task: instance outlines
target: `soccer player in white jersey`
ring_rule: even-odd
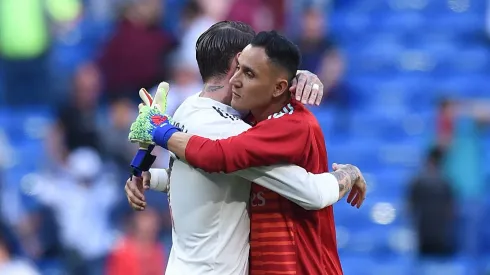
[[[250,198],[251,181],[276,192],[306,209],[320,209],[339,201],[339,190],[336,178],[329,173],[314,175],[299,167],[291,165],[251,168],[231,174],[209,174],[196,169],[177,159],[173,164],[170,175],[164,169],[151,169],[150,187],[165,192],[170,181],[169,203],[171,208],[173,245],[171,250],[166,275],[183,274],[224,274],[248,274],[249,241],[250,223],[247,208],[248,202],[260,204],[265,198]],[[221,22],[212,26],[197,40],[196,55],[201,75],[205,84],[203,91],[187,99],[175,112],[173,119],[183,131],[215,139],[224,138],[240,134],[251,127],[241,120],[241,115],[229,106],[232,98],[229,80],[235,71],[237,54],[251,41],[255,34],[249,25],[236,22]],[[145,208],[141,188],[141,179],[134,178],[126,183],[126,191],[130,202],[134,208]],[[311,92],[318,93],[321,83],[312,83],[317,87]],[[312,93],[313,103],[318,95]]]

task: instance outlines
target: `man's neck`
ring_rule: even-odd
[[[258,122],[265,120],[271,115],[275,113],[279,112],[290,102],[291,98],[290,94],[288,92],[288,95],[279,98],[263,108],[256,109],[251,111],[252,114],[255,120]]]
[[[222,103],[226,105],[230,105],[232,96],[230,90],[231,88],[228,79],[211,79],[205,83],[202,91],[199,97],[209,98]]]

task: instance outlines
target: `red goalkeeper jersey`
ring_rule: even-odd
[[[332,206],[316,211],[308,211],[272,191],[257,185],[253,185],[251,200],[250,275],[275,274],[321,275],[340,275],[342,271],[337,249],[333,210]],[[192,165],[208,172],[232,172],[250,167],[280,164],[295,164],[313,173],[322,173],[328,171],[327,155],[322,131],[315,117],[301,104],[294,100],[280,111],[242,134],[226,139],[213,141],[208,139],[195,136],[190,139],[186,149],[186,159]]]

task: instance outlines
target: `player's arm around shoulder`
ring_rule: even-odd
[[[213,140],[209,137],[203,137],[181,133],[174,133],[168,142],[168,149],[176,154],[180,159],[184,158],[193,166],[202,169],[207,172],[221,172],[230,173],[250,167],[272,165],[282,163],[295,163],[298,159],[302,157],[308,143],[310,143],[310,130],[309,123],[300,123],[303,121],[296,119],[291,119],[291,114],[277,114],[242,133],[239,133],[249,127],[244,123],[237,120],[233,123],[235,127],[231,127],[225,131],[232,137],[225,138],[225,134],[221,134],[223,139]]]
[[[263,167],[250,168],[235,172],[236,175],[251,181],[279,194],[285,198],[295,203],[306,210],[319,210],[334,204],[340,200],[349,192],[347,202],[353,206],[360,208],[365,199],[367,190],[366,182],[359,168],[349,164],[343,165],[333,164],[334,171],[317,174],[310,173],[298,166],[292,165],[279,165]]]
[[[274,165],[272,166],[255,167],[235,172],[234,174],[264,187],[274,192],[295,203],[306,210],[319,210],[333,204],[339,200],[339,187],[337,179],[331,173],[317,174],[308,173],[304,168],[294,165]]]

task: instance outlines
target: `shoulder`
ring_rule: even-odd
[[[292,129],[308,131],[313,125],[314,120],[314,116],[303,106],[298,104],[292,103],[288,103],[282,110],[271,115],[264,121],[257,125],[264,124],[262,126],[283,128],[289,131],[293,130]]]
[[[190,100],[183,103],[176,112],[175,116],[173,118],[176,125],[188,133],[200,135],[204,137],[213,139],[220,138],[224,138],[240,134],[251,127],[238,117],[217,106],[209,105],[205,106],[193,100]]]
[[[183,101],[176,109],[174,115],[175,116],[176,116],[180,113],[186,112],[187,110],[196,108],[196,102],[197,94],[193,94],[195,95],[190,96]],[[170,100],[170,95],[169,98]]]

